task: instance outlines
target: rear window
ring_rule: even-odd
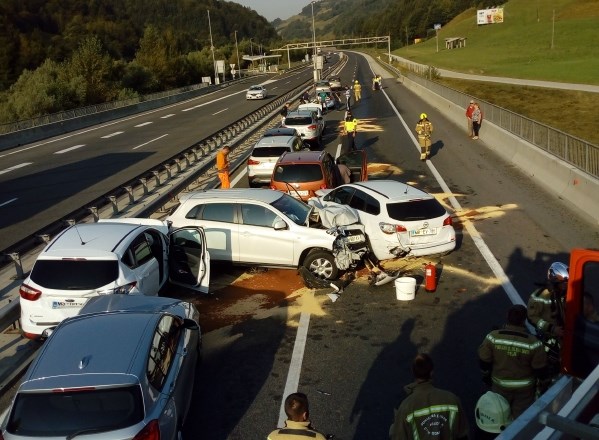
[[[35,263],[30,276],[34,282],[43,287],[51,289],[66,290],[81,290],[96,289],[107,285],[115,281],[118,277],[119,270],[117,260],[47,260],[39,259]]]
[[[142,421],[144,416],[142,396],[139,386],[129,386],[116,388],[75,391],[35,393],[18,393],[6,429],[11,434],[20,436],[43,437],[65,437],[78,432],[91,431],[97,432],[121,429],[134,425]]]
[[[289,117],[285,118],[285,125],[301,126],[308,125],[312,124],[312,118],[308,117]]]
[[[323,180],[323,175],[321,166],[318,164],[291,164],[287,165],[280,165],[275,168],[273,179],[274,181],[278,181],[292,183],[318,181]]]
[[[432,199],[425,199],[417,200],[401,203],[391,203],[386,206],[390,217],[399,221],[414,221],[430,219],[440,217],[446,214],[446,209],[434,198]]]
[[[279,157],[284,153],[289,151],[289,147],[280,146],[275,147],[263,147],[255,148],[250,156],[261,158],[268,157]]]

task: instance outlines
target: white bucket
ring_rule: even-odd
[[[413,300],[415,297],[416,283],[416,279],[412,277],[403,277],[395,279],[395,283],[396,293],[397,300],[406,301]]]

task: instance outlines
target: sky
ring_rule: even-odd
[[[310,0],[231,0],[237,3],[250,7],[263,16],[270,22],[277,18],[280,18],[284,20],[299,13],[307,4],[310,4]]]

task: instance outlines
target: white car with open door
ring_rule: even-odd
[[[21,325],[24,336],[35,339],[47,337],[47,330],[53,328],[66,318],[76,315],[89,299],[98,295],[121,294],[156,296],[167,281],[201,292],[208,292],[210,273],[210,257],[203,228],[191,226],[170,230],[167,222],[154,219],[136,218],[122,218],[73,225],[59,233],[40,253],[31,271],[20,288]]]

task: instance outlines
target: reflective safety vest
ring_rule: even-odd
[[[357,127],[358,120],[356,119],[352,119],[354,120],[345,121],[344,124],[345,129],[347,133],[351,133],[355,131],[356,131]]]

